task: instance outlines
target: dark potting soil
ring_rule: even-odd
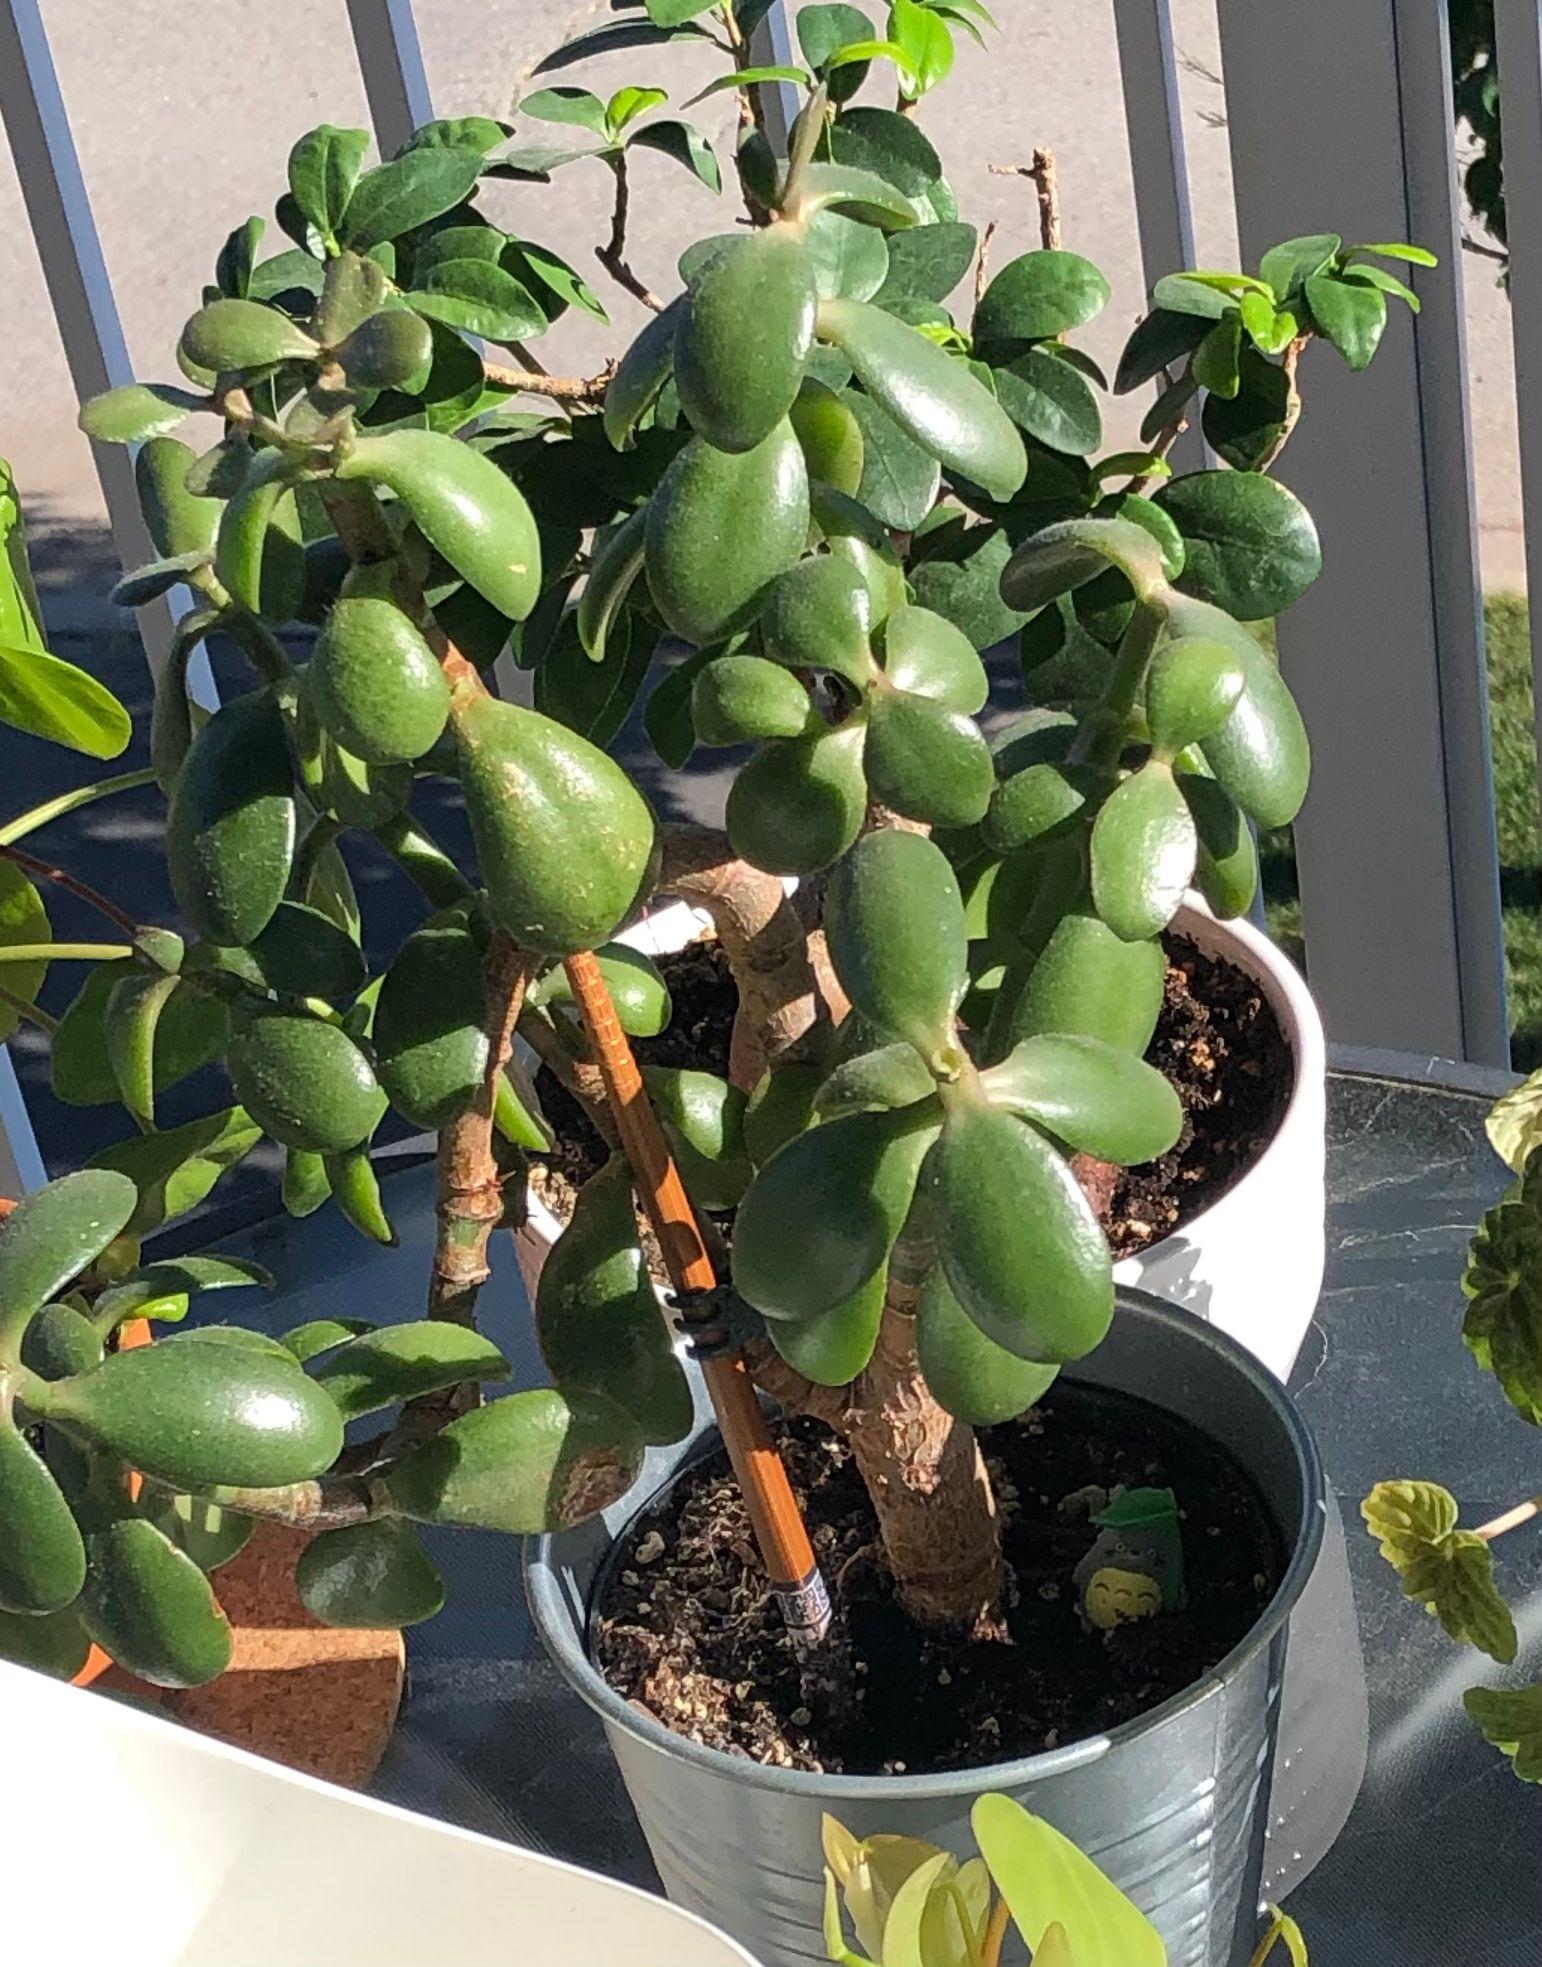
[[[1293,1090],[1293,1065],[1288,1043],[1268,1002],[1251,979],[1234,965],[1204,955],[1186,937],[1168,936],[1164,1002],[1146,1058],[1172,1082],[1184,1110],[1184,1129],[1176,1146],[1160,1160],[1116,1172],[1109,1206],[1099,1211],[1116,1257],[1156,1243],[1220,1199],[1252,1165],[1276,1132]],[[698,1067],[725,1075],[738,989],[718,943],[707,940],[659,960],[671,988],[675,1016],[658,1038],[634,1041],[634,1051],[643,1063]],[[560,1220],[570,1214],[573,1195],[607,1158],[603,1144],[579,1105],[544,1067],[536,1084],[559,1144],[539,1169],[535,1187]]]
[[[831,1773],[904,1774],[974,1767],[1071,1743],[1134,1718],[1195,1683],[1249,1632],[1283,1575],[1283,1553],[1273,1524],[1243,1471],[1214,1443],[1141,1401],[1063,1380],[1028,1414],[980,1436],[1000,1506],[1009,1579],[1003,1636],[985,1639],[919,1630],[900,1609],[876,1542],[876,1519],[847,1447],[815,1421],[780,1423],[780,1441],[838,1616],[817,1666],[799,1669],[760,1565],[741,1496],[721,1450],[696,1465],[632,1524],[598,1588],[590,1619],[591,1654],[610,1684],[679,1735],[763,1763]],[[1180,1502],[1186,1581],[1184,1608],[1104,1633],[1083,1626],[1071,1573],[1096,1538],[1080,1494],[1089,1487],[1172,1486]]]

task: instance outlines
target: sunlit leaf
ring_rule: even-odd
[[[1450,1637],[1472,1644],[1502,1664],[1516,1657],[1517,1639],[1513,1618],[1493,1582],[1492,1550],[1479,1536],[1458,1528],[1458,1506],[1450,1493],[1438,1485],[1419,1481],[1379,1482],[1361,1504],[1361,1516],[1380,1543],[1382,1554],[1399,1574],[1404,1594],[1438,1618]]]

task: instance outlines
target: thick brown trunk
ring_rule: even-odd
[[[818,1417],[849,1444],[874,1507],[884,1551],[902,1605],[918,1624],[985,1632],[997,1629],[1004,1577],[999,1519],[990,1478],[972,1428],[942,1410],[925,1383],[916,1355],[914,1307],[930,1256],[929,1250],[907,1251],[902,1243],[892,1265],[888,1299],[872,1361],[858,1380],[841,1390],[813,1386],[787,1367],[768,1347],[754,1349],[750,1363],[757,1382],[790,1410]]]

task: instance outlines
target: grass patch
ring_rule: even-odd
[[[1485,613],[1492,752],[1513,1064],[1527,1073],[1542,1065],[1542,830],[1539,813],[1528,607],[1524,595],[1502,594],[1486,598]],[[1301,917],[1293,850],[1288,829],[1260,838],[1262,875],[1269,931],[1297,960],[1301,960]]]

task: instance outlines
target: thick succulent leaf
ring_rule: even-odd
[[[988,746],[973,720],[928,697],[897,690],[875,692],[870,700],[864,765],[872,798],[897,814],[933,826],[951,828],[972,825],[984,817],[990,802],[995,777]]]
[[[520,1535],[553,1532],[574,1527],[619,1499],[636,1479],[642,1463],[642,1441],[627,1416],[610,1401],[588,1393],[535,1389],[499,1399],[450,1423],[440,1433],[408,1450],[384,1480],[396,1511],[417,1521]]]
[[[911,1205],[921,1165],[939,1123],[930,1102],[896,1112],[865,1112],[837,1118],[791,1138],[758,1172],[736,1216],[732,1274],[737,1291],[768,1318],[802,1320],[830,1311],[856,1297],[884,1263]],[[799,1262],[787,1263],[788,1223],[799,1224]]]
[[[1031,1126],[981,1100],[955,1103],[924,1171],[923,1189],[931,1208],[940,1261],[955,1295],[985,1336],[1024,1359],[1043,1364],[1061,1364],[1084,1355],[1105,1337],[1113,1314],[1112,1264],[1100,1225],[1062,1155]]]
[[[596,663],[604,661],[608,636],[627,597],[643,567],[646,508],[629,515],[599,540],[576,611],[578,636],[585,653]]]
[[[496,1380],[509,1374],[509,1363],[495,1346],[479,1333],[439,1320],[389,1326],[357,1336],[328,1353],[314,1374],[346,1421],[466,1381]]]
[[[60,1611],[76,1599],[85,1576],[86,1558],[80,1532],[59,1484],[8,1413],[0,1414],[0,1489],[6,1504],[0,1515],[0,1612],[39,1615]]]
[[[943,616],[924,607],[907,605],[893,610],[881,629],[884,672],[897,689],[934,700],[952,711],[972,717],[983,709],[989,697],[989,682],[975,644]]]
[[[1019,1042],[1002,1062],[981,1075],[988,1100],[1040,1125],[1074,1150],[1126,1166],[1155,1159],[1175,1145],[1183,1126],[1183,1110],[1171,1085],[1159,1071],[1120,1047],[1086,1036],[1042,1034]]]
[[[648,1065],[643,1068],[644,1083],[670,1143],[682,1179],[696,1206],[713,1212],[736,1208],[750,1180],[751,1167],[743,1139],[744,1094],[719,1076],[702,1070]]]
[[[1101,576],[1111,566],[1125,576],[1139,599],[1155,599],[1165,594],[1168,579],[1161,547],[1146,528],[1130,517],[1076,519],[1054,523],[1030,535],[1014,552],[1001,577],[1001,593],[1008,605],[1025,613],[1039,608]]]
[[[232,1084],[248,1116],[281,1145],[324,1154],[343,1154],[367,1141],[385,1113],[387,1101],[368,1055],[341,1026],[307,1012],[264,1011],[241,1026],[225,1057]]]
[[[933,1395],[948,1412],[972,1426],[992,1426],[1015,1418],[1041,1398],[1058,1375],[1059,1367],[1025,1361],[989,1340],[958,1302],[941,1266],[935,1265],[925,1281],[917,1313],[916,1340],[920,1368]]]
[[[1514,1689],[1471,1688],[1463,1694],[1464,1707],[1487,1741],[1500,1749],[1511,1760],[1516,1776],[1525,1782],[1542,1783],[1542,1683]]]
[[[934,1089],[933,1075],[913,1045],[902,1040],[860,1053],[839,1063],[819,1086],[814,1101],[814,1110],[822,1121],[835,1118],[845,1113],[905,1107],[927,1097]]]
[[[209,397],[176,386],[135,382],[88,399],[79,410],[78,423],[85,435],[102,442],[135,443],[174,431],[190,413],[211,407]]]
[[[798,394],[813,336],[817,301],[815,257],[800,230],[783,222],[744,234],[704,271],[691,289],[675,341],[675,378],[681,405],[694,430],[720,451],[751,452],[781,425]]]
[[[222,945],[248,944],[267,925],[285,894],[297,832],[297,813],[290,757],[282,718],[272,696],[266,691],[227,701],[196,735],[178,776],[167,818],[166,853],[172,887],[184,915],[197,934]]]
[[[134,1186],[120,1174],[90,1167],[58,1179],[24,1196],[0,1227],[0,1328],[17,1333],[42,1305],[58,1297],[69,1283],[90,1265],[127,1226],[135,1208]]]
[[[802,739],[767,741],[741,770],[729,792],[726,807],[726,829],[736,855],[771,873],[809,875],[832,865],[856,841],[867,809],[867,785],[863,765],[864,720],[855,716],[839,726]]]
[[[445,1583],[413,1530],[389,1518],[326,1531],[305,1546],[295,1566],[296,1589],[307,1610],[324,1624],[363,1629],[396,1629],[431,1619],[443,1608]]]
[[[814,1317],[795,1322],[769,1320],[766,1333],[778,1354],[797,1372],[818,1386],[845,1387],[862,1373],[870,1361],[882,1318],[886,1289],[886,1274],[882,1265],[852,1299]]]
[[[192,1687],[216,1678],[229,1665],[232,1649],[231,1629],[201,1568],[148,1519],[126,1517],[93,1534],[89,1544],[89,1574],[79,1602],[80,1617],[91,1637],[117,1663],[151,1684],[170,1687]]]
[[[1393,1481],[1378,1483],[1360,1505],[1366,1526],[1379,1541],[1382,1554],[1398,1573],[1404,1594],[1438,1619],[1450,1637],[1473,1645],[1503,1665],[1515,1660],[1518,1642],[1513,1618],[1493,1581],[1493,1552],[1483,1538],[1458,1528],[1458,1506],[1450,1493],[1436,1484],[1417,1481]]]
[[[881,524],[899,531],[911,531],[921,524],[935,503],[941,482],[941,465],[931,451],[923,447],[872,396],[848,389],[840,399],[858,426],[863,446],[862,467],[854,496]]]
[[[871,682],[873,665],[870,649],[873,609],[869,589],[849,561],[839,555],[831,554],[807,557],[779,578],[770,591],[760,625],[766,656],[788,667],[825,670],[841,677],[861,693]]]
[[[1170,768],[1155,758],[1120,784],[1100,808],[1091,834],[1090,869],[1093,902],[1101,919],[1125,941],[1140,941],[1154,936],[1168,925],[1193,877],[1198,847],[1194,818]]]
[[[849,358],[864,388],[912,439],[942,463],[997,498],[1010,498],[1022,483],[1028,464],[1019,433],[989,390],[964,365],[892,315],[868,303],[839,299],[822,302],[818,314],[818,334]]]
[[[51,1614],[29,1615],[0,1611],[0,1658],[62,1680],[73,1680],[86,1664],[92,1642],[72,1607]]]
[[[1260,879],[1259,855],[1253,831],[1237,803],[1215,780],[1197,773],[1179,772],[1175,778],[1194,819],[1198,844],[1194,883],[1214,913],[1222,919],[1234,919],[1246,913],[1252,905]]]
[[[1069,1959],[1078,1967],[1165,1967],[1166,1949],[1156,1929],[1090,1859],[1046,1820],[1029,1815],[1014,1799],[990,1793],[975,1802],[970,1819],[979,1848],[1024,1940],[1038,1954],[1051,1924],[1061,1926],[1069,1943]]]
[[[267,1487],[313,1478],[328,1469],[342,1446],[342,1422],[334,1403],[280,1346],[259,1351],[249,1342],[262,1336],[224,1327],[243,1343],[216,1342],[203,1330],[111,1355],[93,1372],[58,1384],[51,1392],[48,1416],[140,1469],[179,1488],[196,1489],[222,1484]]]
[[[355,1318],[324,1317],[306,1322],[282,1334],[280,1342],[302,1365],[357,1336],[378,1329],[374,1321]]]
[[[1295,816],[1305,796],[1310,772],[1310,747],[1300,713],[1276,665],[1248,631],[1218,607],[1184,596],[1172,598],[1168,606],[1169,631],[1176,638],[1196,637],[1226,646],[1239,663],[1246,679],[1243,693],[1227,720],[1202,744],[1203,757],[1225,790],[1262,827],[1286,826]]]
[[[811,481],[811,501],[819,488],[826,487],[848,496],[855,496],[860,489],[866,464],[866,448],[863,430],[852,405],[812,374],[806,375],[788,417],[803,450]]]
[[[726,655],[707,665],[695,681],[692,694],[692,714],[699,741],[710,746],[736,745],[765,739],[797,737],[822,726],[801,680],[780,664],[754,655]]]
[[[176,1322],[186,1315],[191,1297],[200,1291],[247,1287],[273,1288],[276,1280],[268,1270],[250,1260],[209,1256],[189,1256],[163,1260],[143,1267],[98,1296],[92,1314],[101,1329],[115,1327],[130,1317],[146,1317],[161,1322]]]
[[[1140,1056],[1149,1044],[1162,1003],[1166,962],[1158,941],[1128,943],[1115,935],[1089,908],[1072,908],[1059,920],[1008,1009],[1003,1045],[1043,1032],[1081,1034],[1105,1040]]]
[[[1153,742],[1169,758],[1212,735],[1227,720],[1245,688],[1247,673],[1232,647],[1198,638],[1180,638],[1165,645],[1151,662],[1146,678],[1146,711]]]
[[[967,949],[963,905],[955,872],[940,848],[925,836],[893,827],[867,834],[834,869],[826,891],[825,924],[831,960],[853,1007],[882,1030],[898,1035],[928,1059],[949,1052],[954,1043],[954,1018],[967,984]]]
[[[830,209],[887,231],[913,226],[917,221],[917,209],[910,199],[876,173],[839,163],[813,163],[806,168],[800,182],[800,209],[812,215]]]

